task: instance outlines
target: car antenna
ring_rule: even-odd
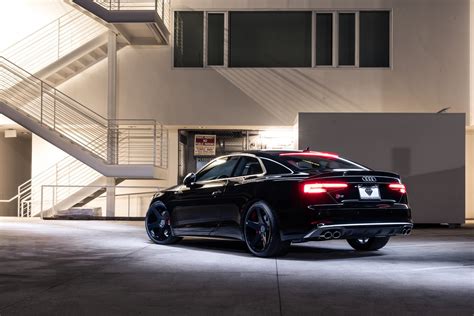
[[[310,147],[309,146],[305,148],[307,149],[304,150],[304,152],[309,152],[310,151]]]

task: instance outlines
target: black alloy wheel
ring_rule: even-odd
[[[388,242],[390,238],[391,237],[371,237],[369,238],[365,238],[347,239],[347,241],[352,248],[359,251],[374,251],[383,248]]]
[[[245,241],[250,252],[255,255],[261,257],[272,257],[285,254],[289,249],[291,242],[289,241],[281,241],[280,234],[275,216],[272,210],[266,203],[260,201],[255,203],[247,210],[244,221],[244,235]]]
[[[181,238],[173,236],[173,233],[171,227],[170,215],[165,206],[161,203],[153,203],[150,207],[147,213],[145,221],[146,230],[149,237],[154,243],[161,244],[170,244],[178,242]]]

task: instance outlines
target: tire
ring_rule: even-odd
[[[352,248],[358,251],[374,251],[383,248],[388,242],[390,238],[391,237],[371,237],[371,238],[349,239],[347,239],[347,241]]]
[[[280,234],[276,217],[271,208],[266,203],[259,201],[251,205],[245,214],[243,225],[243,231],[244,239],[248,249],[254,256],[267,258],[284,255],[288,252],[291,242],[289,241],[281,241]]]
[[[172,230],[170,221],[170,217],[169,213],[163,203],[159,202],[154,202],[149,208],[146,215],[145,222],[145,226],[148,236],[154,243],[163,245],[176,243],[182,239],[182,238],[174,236]]]

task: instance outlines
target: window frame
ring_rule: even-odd
[[[229,42],[228,29],[229,31],[228,24],[228,11],[204,11],[203,14],[204,21],[203,24],[203,33],[204,31],[203,38],[203,68],[228,68],[228,52]],[[208,20],[209,14],[224,14],[224,23],[223,28],[224,26],[223,57],[223,65],[209,65],[208,62]]]
[[[234,179],[245,179],[249,177],[255,177],[262,176],[266,175],[267,171],[263,163],[259,157],[252,154],[243,153],[239,154],[232,154],[220,156],[213,159],[196,172],[196,177],[200,171],[205,169],[208,165],[212,164],[215,161],[219,159],[233,157],[239,157],[239,160],[244,156],[252,157],[257,159],[261,167],[263,172],[259,174],[255,174],[243,176],[233,176],[225,178],[213,179],[210,180],[196,181],[197,184],[204,184],[213,182],[218,181]],[[239,161],[237,161],[238,165]]]
[[[281,11],[285,12],[292,11],[307,11],[312,12],[312,21],[311,30],[312,34],[311,53],[311,67],[267,67],[271,69],[320,69],[324,70],[329,69],[378,70],[376,71],[393,70],[394,60],[394,19],[393,8],[379,7],[381,8],[373,8],[362,7],[358,8],[342,8],[338,9],[312,8],[259,8],[231,8],[215,9],[209,10],[209,8],[176,8],[172,9],[170,25],[173,27],[170,31],[171,57],[171,69],[201,70],[205,69],[224,68],[232,68],[228,66],[229,48],[229,12],[236,11],[255,11],[264,12]],[[385,11],[389,13],[389,67],[360,67],[360,11]],[[203,67],[178,67],[174,66],[174,39],[175,41],[174,19],[176,11],[203,11]],[[209,13],[219,13],[224,14],[224,66],[207,65],[207,18]],[[316,66],[316,13],[333,13],[333,64]],[[339,13],[355,13],[355,65],[339,65],[338,45],[339,37]],[[239,67],[239,69],[254,69],[254,67]]]

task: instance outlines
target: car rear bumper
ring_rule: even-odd
[[[413,227],[413,222],[377,222],[375,223],[359,223],[337,224],[326,225],[321,224],[306,234],[303,238],[304,241],[311,240],[347,239],[348,238],[365,238],[381,236],[409,235]]]
[[[405,204],[394,204],[389,207],[384,206],[378,207],[374,205],[370,205],[363,207],[356,205],[349,207],[319,206],[310,205],[304,212],[296,212],[293,214],[305,214],[298,216],[294,216],[297,220],[294,225],[282,227],[281,234],[282,240],[300,241],[337,239],[358,238],[365,238],[381,236],[408,235],[411,231],[413,224],[411,217],[411,209]]]

